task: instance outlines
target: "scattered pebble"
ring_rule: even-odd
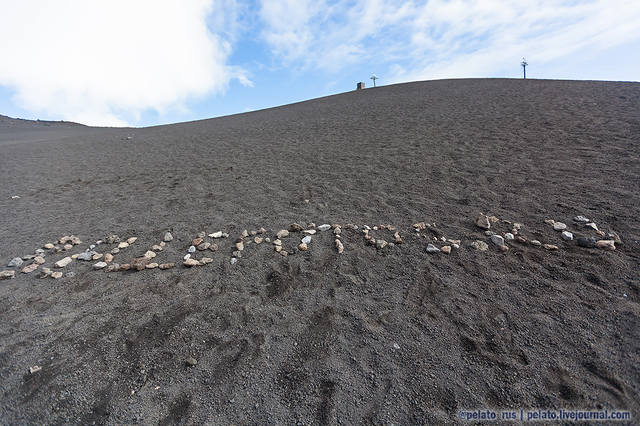
[[[580,215],[577,216],[573,218],[574,221],[580,223],[586,223],[590,222],[590,220],[584,216]]]
[[[11,279],[15,277],[15,270],[5,270],[0,272],[0,280]]]
[[[235,242],[235,246],[238,251],[243,251],[244,249],[244,244],[242,240]]]
[[[300,224],[296,223],[291,223],[293,224],[290,224],[288,229],[290,233],[291,232],[299,232],[303,231],[303,227]]]
[[[569,241],[573,240],[573,235],[571,232],[567,231],[563,231],[561,235],[561,236],[565,241]]]
[[[531,240],[530,243],[535,246],[540,246],[543,244],[538,240]]]
[[[319,226],[316,228],[320,231],[326,231],[330,229],[331,227],[331,225],[327,224],[323,224]]]
[[[315,235],[317,231],[314,229],[310,229],[308,230],[304,230],[303,232],[310,235]]]
[[[154,251],[148,250],[148,252],[147,250],[143,256],[149,259],[152,259],[156,257],[157,255]]]
[[[131,237],[127,239],[126,242],[130,245],[136,242],[137,241],[137,237]]]
[[[237,263],[238,259],[234,257],[233,256],[230,260],[231,265],[233,265]]]
[[[514,236],[512,233],[505,233],[504,238],[504,240],[509,241],[514,240],[515,237]]]
[[[209,237],[217,239],[220,238],[222,238],[223,234],[223,232],[222,231],[218,231],[211,234],[209,234]]]
[[[55,262],[54,266],[58,268],[62,268],[66,266],[70,263],[71,263],[73,259],[70,257],[66,257],[62,259],[56,262]]]
[[[119,253],[120,251],[120,249],[116,247],[117,248],[113,248],[110,253],[114,255]]]
[[[302,238],[301,242],[305,244],[310,244],[311,240],[312,240],[311,236],[304,236],[306,237]]]
[[[557,245],[549,244],[544,244],[543,247],[548,250],[558,250],[558,246]]]
[[[125,242],[122,242],[118,244],[118,249],[123,249],[129,247],[129,243]]]
[[[194,259],[188,258],[183,262],[184,266],[191,267],[196,266],[200,266],[201,264],[200,262]]]
[[[163,251],[163,247],[160,245],[153,245],[152,248],[153,251],[158,252]]]
[[[51,273],[51,277],[54,279],[58,279],[62,278],[63,274],[62,272],[56,271]]]
[[[491,224],[488,216],[485,215],[481,213],[480,214],[477,218],[475,224],[479,227],[487,230],[490,228]]]
[[[173,237],[171,233],[167,231],[167,232],[164,234],[163,239],[165,242],[169,242],[173,240]]]
[[[8,264],[8,267],[18,267],[22,265],[23,263],[23,262],[22,258],[18,257],[14,257]]]
[[[48,243],[44,245],[44,248],[47,249],[52,249],[54,248],[54,244],[50,243]]]
[[[35,365],[31,367],[30,366],[29,370],[31,374],[34,374],[42,370],[41,366]]]
[[[279,231],[278,232],[276,235],[278,239],[281,239],[289,236],[289,231],[284,229]]]
[[[93,269],[97,270],[105,268],[107,265],[108,264],[102,261],[100,262],[98,262],[93,265]]]
[[[213,259],[208,257],[203,257],[200,261],[201,264],[203,265],[208,264],[213,262]]]
[[[192,245],[188,248],[188,253],[194,253],[196,251],[196,247]]]
[[[195,238],[192,242],[192,246],[197,246],[203,242],[205,240],[201,237],[197,237],[199,238]]]
[[[110,264],[105,270],[105,272],[109,273],[112,272],[116,272],[120,270],[120,265],[117,263],[112,263],[114,264]]]
[[[490,236],[490,241],[497,246],[505,246],[504,239],[502,236],[496,234]]]
[[[440,251],[444,252],[442,253],[449,254],[451,251],[451,246],[444,246],[440,248]]]
[[[577,245],[581,247],[590,248],[594,248],[596,245],[596,239],[592,237],[578,237],[577,240]]]
[[[130,264],[131,268],[137,270],[137,271],[141,271],[145,269],[146,265],[150,263],[150,258],[146,257],[142,256],[144,257],[133,258]]]
[[[159,264],[155,262],[151,262],[145,266],[145,269],[153,269],[158,268]]]
[[[112,234],[110,234],[105,237],[105,241],[109,244],[119,243],[120,242],[120,238],[118,235]]]
[[[174,267],[176,265],[173,263],[164,263],[159,265],[159,269],[164,270],[170,269]]]
[[[254,239],[255,244],[260,244],[265,240],[261,237],[257,237],[257,235]]]
[[[476,249],[480,251],[486,251],[488,248],[488,244],[483,241],[479,240],[475,240],[475,241],[471,243],[471,246]]]
[[[45,258],[42,256],[36,256],[34,259],[34,263],[40,265],[45,263]]]
[[[335,245],[337,250],[339,254],[342,254],[344,250],[344,247],[342,243],[339,239],[336,239],[335,241]]]
[[[382,239],[377,239],[375,243],[378,250],[382,250],[383,249],[388,245],[387,241],[386,241]]]
[[[185,362],[187,366],[192,367],[198,364],[196,359],[192,357],[188,357]]]
[[[432,244],[428,244],[426,251],[429,253],[437,253],[441,250]]]
[[[553,225],[553,229],[557,231],[562,231],[566,229],[567,227],[568,226],[564,223],[560,222],[555,222]]]
[[[204,242],[198,245],[197,245],[196,249],[199,251],[203,251],[209,249],[212,245],[212,244],[208,242]]]
[[[303,251],[307,251],[308,249],[308,245],[305,243],[303,242],[298,245],[299,250]]]
[[[76,256],[76,260],[85,261],[91,261],[92,259],[93,254],[95,254],[95,252],[85,252],[81,253]]]
[[[585,226],[592,229],[596,231],[598,231],[598,228],[596,224],[592,222],[590,222],[585,225]]]
[[[595,247],[607,250],[615,250],[615,242],[612,240],[600,240],[595,243]]]
[[[30,273],[34,271],[38,268],[39,265],[37,263],[33,263],[29,265],[24,267],[21,271],[21,272],[26,274]]]
[[[394,233],[395,244],[402,244],[403,242],[403,241],[398,231]]]

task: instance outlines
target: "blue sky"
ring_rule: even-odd
[[[61,0],[54,2],[43,0],[0,0],[0,114],[33,119],[69,120],[94,125],[123,126],[145,126],[214,117],[270,107],[352,90],[359,80],[371,85],[370,75],[377,74],[379,85],[418,80],[472,77],[521,77],[520,60],[527,57],[529,78],[618,80],[639,81],[640,73],[640,2],[627,0],[427,0],[401,1],[385,0],[273,0],[253,1],[231,0]]]

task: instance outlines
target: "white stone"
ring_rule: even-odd
[[[571,232],[567,231],[563,231],[561,235],[562,238],[567,241],[573,240],[573,235]]]
[[[66,257],[54,263],[55,267],[60,268],[62,268],[66,266],[73,261],[71,257]]]
[[[306,237],[302,238],[301,242],[305,244],[309,244],[311,241],[311,236],[304,236]]]
[[[429,253],[436,253],[440,252],[440,249],[432,244],[428,244],[426,251]]]
[[[319,226],[316,228],[320,231],[325,231],[330,229],[331,227],[331,225],[327,224],[323,224]]]
[[[102,262],[98,262],[93,265],[93,269],[97,269],[96,270],[105,268],[108,265],[106,264],[108,263],[100,261]]]
[[[566,229],[567,227],[567,225],[561,222],[555,222],[553,225],[553,229],[557,231],[562,231]]]
[[[494,244],[498,246],[503,246],[504,244],[504,239],[502,236],[494,234],[490,236],[490,241]]]

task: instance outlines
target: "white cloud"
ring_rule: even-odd
[[[262,0],[260,16],[265,25],[262,34],[274,53],[287,65],[303,69],[318,69],[337,72],[352,64],[366,64],[387,68],[386,83],[436,78],[500,76],[523,56],[538,65],[558,63],[581,52],[593,54],[635,41],[640,40],[640,3],[634,0],[540,0],[533,2],[514,0],[442,0],[416,1],[384,0],[328,1]]]
[[[119,126],[149,110],[161,113],[184,108],[188,99],[224,91],[232,79],[237,79],[243,84],[251,84],[244,70],[228,64],[231,48],[228,38],[234,28],[232,24],[235,0],[224,0],[221,6],[208,0],[181,1],[177,0],[103,0],[99,1],[69,0],[50,1],[44,0],[5,1],[0,0],[0,84],[15,90],[15,102],[26,110],[89,124]]]

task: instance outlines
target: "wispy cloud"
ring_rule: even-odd
[[[150,109],[163,113],[169,110],[185,108],[185,102],[191,98],[224,91],[231,79],[238,79],[244,84],[250,84],[243,69],[228,64],[231,47],[227,34],[233,30],[232,25],[211,1],[144,0],[60,1],[33,0],[21,2],[3,1],[0,18],[0,84],[15,90],[15,102],[24,109],[70,120],[97,125],[123,125]],[[216,11],[215,20],[207,25],[207,18]],[[233,6],[232,1],[227,0],[225,4]]]
[[[261,17],[264,22],[263,38],[284,64],[304,69],[314,68],[337,72],[352,64],[359,63],[381,64],[392,74],[385,81],[404,81],[422,79],[478,76],[495,76],[524,54],[537,63],[549,62],[584,50],[593,53],[640,39],[640,3],[630,0],[609,1],[605,0],[539,0],[533,3],[514,0],[451,0],[405,1],[388,0],[322,1],[262,0]]]

